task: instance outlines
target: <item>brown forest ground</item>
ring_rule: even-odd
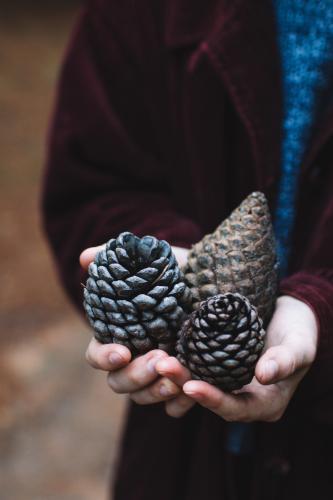
[[[105,377],[89,368],[84,361],[84,351],[89,338],[87,327],[71,308],[58,284],[46,243],[41,232],[38,204],[45,138],[59,64],[79,3],[69,0],[46,2],[14,0],[1,2],[0,32],[0,279],[0,494],[1,500],[105,500],[110,466],[114,462],[124,404],[121,398],[112,395],[106,386]]]

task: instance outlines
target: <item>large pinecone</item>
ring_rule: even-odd
[[[202,240],[193,246],[189,254],[187,263],[183,269],[186,282],[191,289],[194,309],[198,307],[201,301],[218,294],[229,292],[238,292],[245,296],[256,306],[265,326],[269,321],[273,312],[277,293],[278,278],[277,274],[278,266],[275,241],[268,204],[263,193],[255,192],[247,197],[238,208],[234,210],[230,216],[220,224],[214,232],[205,236]]]
[[[258,316],[256,308],[244,297],[237,293],[227,293],[212,297],[201,303],[200,308],[192,313],[182,326],[176,348],[180,362],[190,370],[194,379],[205,381],[229,392],[238,389],[250,382],[253,376],[256,363],[264,346],[264,332],[262,320]]]
[[[135,356],[155,348],[167,350],[174,347],[176,335],[184,319],[185,313],[189,311],[191,302],[191,293],[183,281],[183,277],[170,246],[167,242],[148,235],[141,239],[128,232],[119,235],[117,239],[111,239],[103,250],[98,253],[94,262],[90,264],[88,271],[89,275],[84,292],[84,305],[89,321],[95,332],[95,337],[102,343],[117,343],[127,346]]]

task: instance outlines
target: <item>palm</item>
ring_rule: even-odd
[[[250,384],[232,394],[227,394],[204,382],[197,382],[191,381],[184,385],[184,392],[204,406],[210,409],[227,420],[248,421],[258,420],[273,421],[278,420],[284,412],[299,383],[311,365],[315,357],[317,340],[317,327],[314,315],[307,305],[290,297],[282,297],[278,300],[275,312],[267,331],[266,345],[265,350],[256,367],[255,376]]]
[[[258,420],[274,421],[281,417],[302,378],[313,362],[316,353],[318,330],[315,317],[311,309],[304,303],[291,297],[283,296],[278,299],[276,309],[267,331],[266,345],[265,350],[256,367],[255,376],[251,383],[236,393],[227,394],[204,382],[190,380],[190,373],[175,358],[169,357],[163,352],[152,352],[131,362],[131,356],[127,349],[116,344],[100,345],[92,339],[87,352],[87,358],[91,365],[102,370],[110,371],[109,384],[116,392],[129,393],[132,399],[140,404],[147,404],[167,400],[166,407],[168,413],[173,416],[181,416],[197,402],[213,411],[227,420],[247,421]],[[82,266],[85,270],[101,246],[88,249],[82,253],[80,259]],[[179,248],[173,248],[180,265],[186,260],[187,250]],[[149,371],[148,367],[153,363],[155,369]],[[179,395],[182,387],[184,392]],[[113,356],[117,356],[116,362]]]

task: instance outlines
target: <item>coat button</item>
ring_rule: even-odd
[[[273,457],[269,459],[266,461],[265,466],[266,471],[276,476],[283,477],[285,477],[290,473],[291,467],[290,461],[288,459],[281,457]]]

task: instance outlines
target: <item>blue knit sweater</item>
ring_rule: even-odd
[[[302,161],[315,127],[323,114],[333,93],[333,0],[273,0],[275,10],[278,36],[278,43],[280,48],[283,84],[284,108],[281,176],[275,218],[275,230],[278,243],[278,250],[280,262],[281,276],[286,275],[291,242],[290,241],[294,223],[298,181]]]
[[[284,102],[281,173],[275,217],[275,232],[277,240],[281,277],[287,273],[289,255],[295,216],[295,207],[300,170],[303,158],[316,125],[333,97],[333,0],[273,0],[277,24],[278,44],[280,49]],[[250,424],[230,423],[226,447],[230,451],[237,454],[248,453],[253,447],[253,426]]]

